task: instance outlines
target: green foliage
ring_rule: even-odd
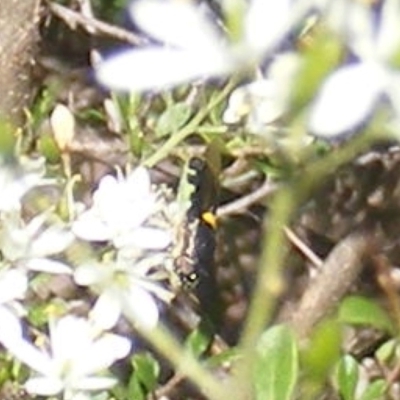
[[[368,385],[358,400],[385,400],[387,397],[387,383],[385,380],[381,379],[377,379]]]
[[[212,331],[202,324],[196,329],[190,333],[185,341],[185,348],[196,357],[200,357],[208,348],[213,338]]]
[[[173,133],[183,126],[187,123],[190,117],[192,112],[191,107],[184,102],[177,102],[177,103],[169,105],[166,109],[160,116],[157,122],[156,129],[156,133],[159,138],[163,137]]]
[[[50,164],[56,164],[60,162],[61,158],[61,154],[54,139],[52,135],[49,132],[42,135],[39,139],[37,145],[38,145],[38,149],[41,155],[43,155]]]
[[[257,344],[256,357],[254,367],[255,398],[259,400],[265,399],[272,400],[288,400],[292,398],[298,377],[299,369],[299,362],[297,344],[293,332],[286,325],[279,325],[271,328],[264,332]]]
[[[334,318],[323,322],[315,328],[310,338],[307,348],[302,351],[301,356],[301,363],[307,378],[316,389],[322,386],[333,367],[338,360],[340,355],[341,341],[341,328],[338,322]]]
[[[384,310],[373,300],[359,296],[348,296],[341,304],[339,310],[339,320],[344,323],[355,325],[367,325],[390,332],[394,329],[391,321],[385,310]]]
[[[353,357],[349,355],[344,355],[339,362],[336,371],[336,376],[337,384],[339,392],[344,400],[352,400],[355,398],[355,394],[359,375],[358,363]]]
[[[12,157],[13,153],[14,154],[16,142],[16,132],[14,127],[4,120],[0,119],[0,155],[6,158]]]
[[[128,387],[128,399],[145,400],[148,394],[154,390],[157,384],[160,370],[160,366],[153,356],[148,353],[141,353],[133,355],[131,362],[133,368],[133,372],[130,379]]]

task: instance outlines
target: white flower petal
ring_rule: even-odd
[[[164,249],[170,244],[172,239],[169,233],[160,229],[143,227],[139,228],[120,237],[116,237],[113,242],[115,247],[119,248],[128,247],[135,247],[139,249],[160,250]]]
[[[118,335],[110,334],[106,333],[92,343],[90,347],[86,349],[85,358],[80,360],[78,357],[75,367],[75,374],[83,376],[88,376],[98,371],[102,371],[107,369],[116,361],[127,356],[131,348],[131,344],[128,339]]]
[[[136,285],[128,292],[122,293],[123,299],[122,308],[122,312],[133,325],[138,325],[145,329],[153,329],[157,325],[159,316],[159,310],[153,297],[146,291]]]
[[[28,259],[24,262],[24,266],[30,270],[34,271],[51,273],[54,274],[72,274],[72,268],[67,265],[64,262],[53,260],[46,258],[31,258],[33,259]]]
[[[100,63],[96,68],[96,76],[100,83],[113,90],[138,92],[149,90],[162,90],[175,85],[186,83],[195,79],[211,76],[221,76],[229,72],[233,67],[229,59],[222,55],[212,55],[208,52],[195,51],[183,51],[168,48],[150,47],[149,48],[138,50],[131,50],[120,53]]]
[[[10,342],[4,343],[4,344],[9,352],[20,361],[28,366],[35,371],[48,376],[52,375],[54,371],[54,365],[52,361],[48,355],[38,349],[30,343],[24,339],[20,337],[18,340],[14,340]]]
[[[72,232],[63,227],[55,226],[51,226],[34,239],[31,245],[30,252],[31,255],[39,257],[49,255],[60,253],[70,246],[74,239]]]
[[[111,388],[117,384],[118,382],[115,378],[107,377],[89,377],[87,378],[83,378],[78,381],[74,386],[75,391],[76,390],[89,391],[101,390],[105,390]]]
[[[26,291],[28,287],[28,279],[25,271],[14,269],[1,271],[0,276],[0,304],[5,303],[12,300],[19,299],[23,299],[25,295]]]
[[[101,329],[106,330],[110,329],[115,326],[120,316],[121,312],[121,304],[119,299],[114,291],[108,291],[106,290],[100,295],[90,313],[90,317],[93,322],[97,327]]]
[[[205,50],[209,51],[217,46],[220,39],[213,25],[202,14],[200,9],[194,6],[192,2],[165,0],[137,0],[131,3],[130,10],[133,20],[144,30],[158,40],[183,48]]]
[[[111,271],[109,271],[105,265],[100,264],[96,262],[92,262],[94,263],[89,263],[78,266],[74,272],[74,278],[75,282],[79,285],[86,286],[94,285],[102,282],[109,278]]]
[[[0,305],[0,327],[1,325],[0,334],[0,341],[6,348],[11,347],[13,342],[20,340],[22,337],[22,328],[20,319],[10,310],[7,307]]]
[[[377,51],[382,59],[386,60],[393,56],[398,49],[400,42],[400,26],[399,22],[400,12],[400,6],[398,0],[385,0],[382,4],[382,8],[380,25],[378,29],[378,36],[376,45],[377,47]]]
[[[129,174],[126,179],[127,190],[133,195],[137,198],[145,198],[152,197],[151,190],[151,184],[150,175],[148,171],[145,167],[138,167]]]
[[[90,346],[92,341],[91,332],[91,327],[89,323],[86,319],[76,317],[72,315],[68,315],[56,321],[51,321],[50,326],[50,334],[52,354],[53,358],[61,364],[63,364],[69,360],[74,359],[78,359],[83,356]]]
[[[327,78],[320,91],[311,109],[311,114],[309,123],[309,127],[312,134],[322,137],[332,138],[356,127],[364,121],[372,111],[384,87],[384,76],[378,66],[364,63],[362,64],[357,64],[342,68]]]
[[[43,396],[51,396],[55,395],[59,393],[63,390],[63,382],[59,379],[55,378],[43,377],[39,377],[35,378],[31,378],[25,383],[24,387],[28,393]]]
[[[256,55],[260,56],[266,51],[270,49],[280,41],[287,30],[288,29],[289,17],[291,10],[291,5],[289,0],[270,1],[271,0],[252,0],[248,11],[245,18],[245,41],[248,47],[255,51]]]
[[[79,238],[83,240],[92,241],[107,241],[111,238],[113,233],[111,229],[105,222],[100,220],[99,218],[93,210],[89,210],[82,213],[78,218],[72,225],[72,232]]]

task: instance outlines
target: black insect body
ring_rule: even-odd
[[[214,268],[214,256],[216,245],[216,221],[215,212],[217,204],[218,186],[215,175],[206,160],[196,157],[189,161],[188,181],[192,188],[190,199],[190,205],[186,213],[185,220],[179,233],[179,247],[174,268],[184,290],[194,292],[201,306],[207,314],[212,315],[216,307],[216,286]]]

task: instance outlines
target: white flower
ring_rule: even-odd
[[[18,161],[14,160],[7,161],[1,158],[0,161],[0,190],[1,194],[0,199],[0,211],[5,211],[18,210],[21,206],[20,202],[23,196],[33,187],[51,182],[52,181],[43,179],[44,173],[45,173],[44,158],[33,159],[29,159],[25,157],[21,157]]]
[[[21,337],[8,345],[7,349],[10,353],[39,374],[28,379],[25,385],[26,390],[31,394],[43,396],[54,396],[62,393],[65,400],[80,398],[88,391],[105,390],[113,386],[118,382],[114,378],[98,374],[106,369],[117,360],[127,356],[131,346],[128,339],[114,334],[106,333],[100,335],[96,334],[91,324],[85,319],[72,316],[66,316],[54,323],[50,323],[50,347],[48,351],[37,348]]]
[[[340,68],[327,78],[316,98],[315,103],[312,105],[309,124],[310,132],[318,136],[330,138],[347,132],[360,126],[371,114],[376,106],[384,99],[388,99],[400,119],[400,73],[389,65],[389,61],[400,42],[400,26],[398,22],[400,17],[399,3],[395,0],[387,0],[383,2],[381,17],[377,24],[374,18],[373,11],[359,2],[337,2],[333,8],[333,14],[331,20],[333,26],[348,37],[347,42],[357,57],[359,61]]]
[[[41,214],[33,218],[27,225],[22,219],[19,212],[5,213],[1,218],[0,241],[0,247],[3,257],[2,263],[3,267],[10,265],[26,271],[28,270],[46,272],[60,274],[67,274],[71,273],[70,267],[60,261],[50,259],[47,257],[60,253],[68,247],[74,239],[74,235],[61,223],[51,225],[45,228],[44,224],[48,218],[48,213]]]
[[[290,0],[269,1],[263,0],[252,0],[244,17],[241,38],[231,45],[222,39],[217,30],[192,2],[168,0],[135,0],[131,5],[129,10],[135,22],[152,36],[168,45],[168,47],[152,46],[142,49],[128,50],[112,57],[96,66],[96,74],[100,83],[112,89],[129,91],[158,90],[204,77],[223,76],[241,69],[252,67],[259,62],[262,57],[276,46],[287,32],[292,22],[303,15],[301,8],[291,9]]]
[[[23,271],[17,270],[7,270],[1,269],[0,274],[0,342],[5,346],[11,345],[15,341],[20,339],[22,335],[22,330],[20,318],[24,313],[24,310],[18,301],[24,298],[28,285],[27,275]]]
[[[152,191],[149,173],[145,168],[139,167],[125,178],[120,175],[116,178],[110,175],[103,177],[93,196],[93,204],[90,209],[82,213],[74,223],[72,228],[77,237],[90,241],[112,241],[115,247],[119,248],[130,247],[136,247],[140,249],[162,249],[167,247],[171,240],[170,234],[161,229],[144,225],[151,216],[156,212],[158,207],[156,194]]]
[[[147,329],[151,329],[157,324],[159,313],[157,304],[152,294],[167,302],[171,300],[172,294],[155,282],[156,277],[151,276],[150,269],[161,263],[164,259],[165,255],[159,254],[153,257],[149,256],[134,264],[121,256],[115,261],[101,263],[97,262],[88,263],[77,267],[74,276],[77,285],[90,286],[99,296],[91,312],[91,317],[96,325],[103,329],[109,329],[115,325],[121,314],[133,323]]]
[[[227,124],[235,124],[245,120],[245,126],[248,132],[258,134],[266,134],[273,129],[273,124],[287,111],[288,103],[290,98],[292,83],[301,61],[297,54],[291,52],[281,54],[275,58],[267,72],[267,78],[256,80],[248,84],[240,86],[233,91],[229,98],[228,104],[223,116],[223,122]]]

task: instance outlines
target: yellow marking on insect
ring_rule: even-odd
[[[214,229],[218,228],[217,227],[217,218],[215,214],[209,211],[206,211],[202,213],[201,217],[202,221],[209,225],[210,226]]]

